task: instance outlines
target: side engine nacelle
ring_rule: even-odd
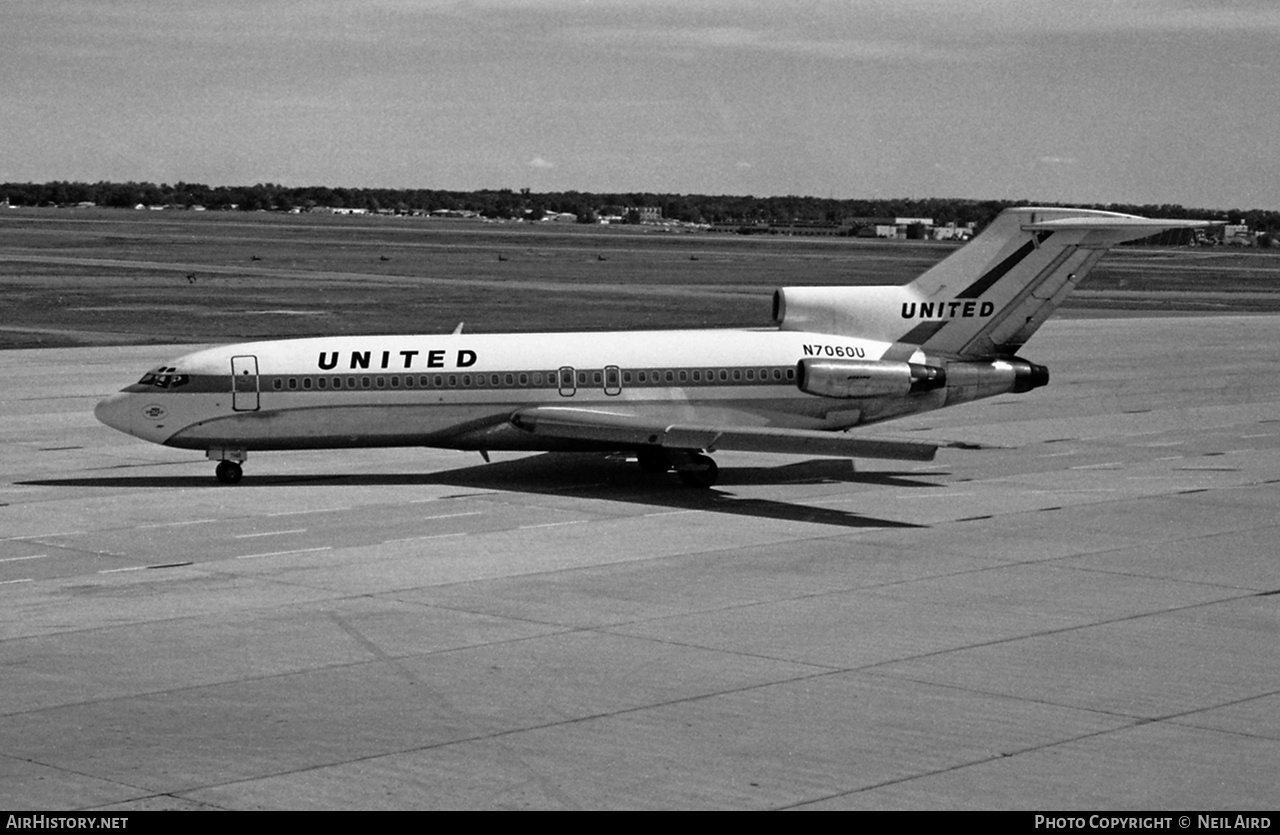
[[[1050,381],[1048,368],[1017,358],[984,361],[967,361],[949,362],[946,367],[948,376],[946,405],[951,405],[1006,393],[1023,393],[1045,385]]]
[[[797,367],[797,385],[802,392],[826,397],[843,398],[897,396],[940,388],[946,385],[946,373],[942,368],[907,362],[881,361],[832,360],[813,358],[799,360]]]
[[[982,361],[948,361],[944,367],[899,361],[849,360],[806,358],[797,363],[797,386],[804,393],[833,398],[855,398],[899,396],[945,389],[947,405],[1009,392],[1022,393],[1047,384],[1049,377],[1048,368],[1017,358]]]

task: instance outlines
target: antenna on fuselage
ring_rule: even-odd
[[[457,335],[462,333],[463,329],[465,323],[460,321],[453,331],[451,335]]]

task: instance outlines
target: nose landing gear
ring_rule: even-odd
[[[247,454],[243,449],[211,448],[205,453],[208,459],[218,461],[215,471],[215,476],[220,483],[229,485],[239,483],[243,477],[242,463],[247,459]]]

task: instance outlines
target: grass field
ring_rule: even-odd
[[[745,326],[769,325],[772,290],[780,285],[905,283],[955,249],[949,244],[837,238],[796,238],[660,231],[649,228],[506,224],[402,218],[107,210],[32,209],[0,211],[0,348],[163,342],[201,342],[346,333],[424,333],[449,331],[461,320],[474,332]],[[1280,310],[1280,253],[1253,250],[1128,248],[1112,252],[1069,300],[1062,314],[1272,312]]]

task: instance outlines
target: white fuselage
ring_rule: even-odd
[[[944,391],[887,397],[832,398],[803,393],[796,384],[796,364],[807,356],[878,361],[891,347],[890,343],[821,334],[761,329],[631,332],[329,337],[248,343],[204,349],[176,359],[101,403],[95,413],[106,424],[152,442],[183,448],[252,450],[412,445],[475,449],[536,449],[599,448],[592,444],[547,442],[504,422],[515,410],[537,406],[585,408],[673,423],[837,430],[957,402]],[[924,362],[924,355],[916,351],[911,361]]]
[[[95,413],[105,424],[155,443],[204,451],[218,463],[217,478],[235,484],[249,450],[378,446],[430,446],[482,450],[600,450],[632,452],[645,469],[673,468],[688,485],[706,487],[715,481],[715,464],[705,453],[723,449],[931,461],[938,444],[853,437],[839,430],[1010,392],[1024,393],[1049,383],[1049,370],[1016,354],[1110,246],[1166,230],[1204,226],[1200,221],[1155,220],[1110,212],[1054,207],[1017,207],[1003,211],[974,240],[905,285],[779,288],[774,297],[775,329],[519,334],[331,337],[248,343],[207,349],[180,357],[99,404]]]

